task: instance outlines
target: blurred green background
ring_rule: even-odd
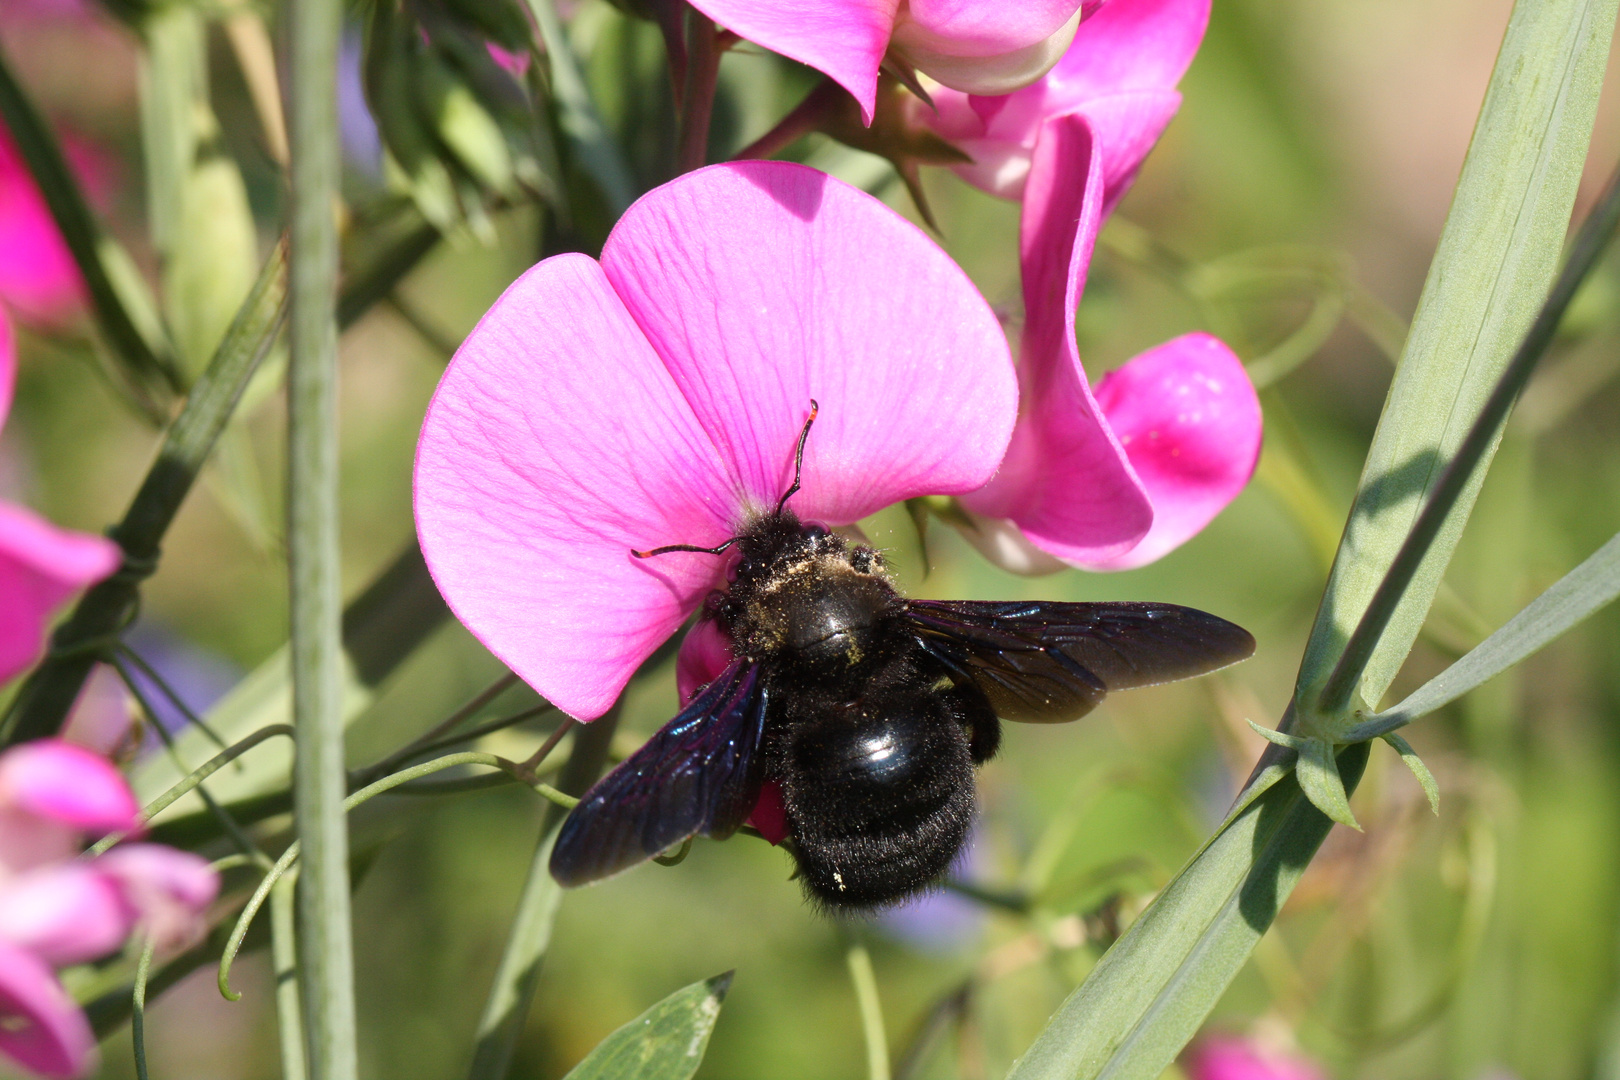
[[[1026,911],[944,894],[867,924],[833,925],[803,904],[786,855],[750,838],[698,845],[678,868],[648,866],[566,897],[513,1076],[559,1077],[603,1036],[676,988],[733,967],[738,973],[699,1076],[717,1080],[862,1077],[866,1060],[844,952],[852,934],[871,946],[894,1058],[918,1077],[1000,1077],[1107,944],[1211,831],[1263,743],[1243,722],[1278,719],[1391,371],[1385,345],[1412,311],[1510,6],[1503,0],[1216,0],[1209,36],[1182,88],[1186,103],[1100,242],[1078,328],[1093,378],[1162,339],[1199,327],[1222,333],[1244,356],[1304,359],[1265,391],[1268,445],[1256,483],[1201,536],[1155,565],[1125,574],[1017,578],[992,569],[943,525],[928,531],[926,575],[915,531],[898,510],[867,523],[913,593],[937,597],[1167,600],[1206,608],[1250,627],[1261,643],[1256,659],[1205,681],[1121,695],[1072,727],[1011,727],[1001,756],[981,773],[982,819],[962,877],[998,895],[1038,883]],[[1614,609],[1409,734],[1444,792],[1438,819],[1396,757],[1380,746],[1353,804],[1366,833],[1337,830],[1209,1024],[1303,1050],[1338,1077],[1560,1080],[1620,1074],[1620,614]],[[539,828],[540,800],[507,787],[449,798],[376,800],[354,819],[360,842],[388,841],[356,895],[363,1072],[392,1080],[459,1075]],[[1513,423],[1433,615],[1395,697],[1476,642],[1620,527],[1620,260],[1612,257],[1589,284]],[[344,572],[352,593],[386,565],[410,536],[410,466],[417,428],[446,352],[539,249],[532,211],[497,216],[497,243],[448,242],[342,340]],[[153,626],[248,672],[285,640],[285,572],[278,553],[280,402],[273,393],[253,409],[233,468],[212,470],[170,533],[142,615]],[[0,487],[66,525],[98,531],[119,515],[154,452],[154,432],[124,406],[81,341],[25,331],[17,403],[0,448]],[[109,225],[148,268],[133,36],[111,20],[0,10],[0,39],[30,89],[58,123],[103,146],[118,164]],[[152,1074],[169,1080],[279,1077],[269,969],[261,953],[238,966],[242,1002],[223,1002],[205,971],[165,995],[151,1011]],[[657,180],[670,148],[659,36],[598,0],[573,6],[571,31],[597,97],[644,185]],[[365,764],[425,729],[500,674],[497,663],[453,623],[410,659],[355,728],[351,760]],[[945,245],[1017,330],[1016,210],[934,170],[924,175]],[[725,59],[713,151],[718,159],[765,131],[811,83],[804,71],[745,45]],[[282,197],[242,79],[218,30],[211,40],[211,96],[268,250]],[[917,214],[882,161],[813,139],[793,152]],[[620,738],[649,734],[675,710],[669,664],[631,688]],[[1613,63],[1578,214],[1620,152],[1620,81]],[[358,203],[377,187],[360,122],[350,132],[349,189]],[[524,758],[550,728],[545,720],[488,739],[495,751]],[[127,1032],[107,1044],[105,1076],[131,1076]],[[533,698],[515,690],[485,710],[496,717]]]

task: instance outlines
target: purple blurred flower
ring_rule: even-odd
[[[1315,1063],[1301,1056],[1262,1046],[1259,1041],[1231,1036],[1211,1036],[1202,1039],[1188,1051],[1185,1068],[1190,1080],[1325,1080],[1325,1074]]]

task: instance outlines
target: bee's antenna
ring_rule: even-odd
[[[643,551],[632,549],[631,554],[638,559],[642,559],[673,552],[692,552],[718,555],[723,553],[738,541],[739,537],[734,537],[715,547],[706,548],[693,545],[679,544],[662,546],[648,551]]]
[[[794,458],[795,470],[794,480],[789,488],[781,497],[775,509],[775,514],[780,514],[789,498],[799,491],[801,486],[802,462],[805,446],[811,427],[816,419],[820,407],[815,399],[811,399],[809,415],[804,424],[798,440]]]

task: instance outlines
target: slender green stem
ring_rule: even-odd
[[[443,736],[454,729],[516,684],[519,677],[508,671],[476,694],[447,718],[410,743],[359,773],[363,783],[390,772],[410,757],[423,753]]]
[[[181,413],[167,433],[158,455],[120,523],[109,532],[125,553],[120,570],[85,593],[71,615],[53,635],[49,654],[19,690],[14,708],[0,732],[0,745],[50,736],[58,730],[97,660],[136,616],[141,582],[156,570],[161,542],[259,363],[270,350],[284,315],[286,251],[277,245],[207,368],[194,386]]]
[[[334,0],[290,0],[288,7],[289,48],[290,218],[288,421],[290,652],[297,751],[294,766],[294,815],[305,857],[298,934],[301,957],[298,970],[310,1075],[315,1080],[354,1080],[358,1073],[345,793],[340,558],[338,530],[337,319],[338,240],[334,210],[338,195],[337,58],[343,6]]]
[[[713,21],[694,7],[687,10],[687,59],[677,149],[677,173],[685,173],[700,168],[706,163],[709,137],[721,53]]]
[[[867,1051],[869,1080],[890,1080],[890,1068],[888,1046],[876,977],[869,952],[862,942],[852,937],[846,954],[846,958],[859,1009],[863,1034]]]
[[[541,832],[484,1012],[479,1022],[476,1047],[468,1080],[504,1080],[530,1008],[562,892],[549,871],[550,853],[564,814],[554,807],[544,816]],[[602,770],[619,714],[617,709],[580,728],[558,784],[565,793],[582,795]]]
[[[184,700],[179,694],[158,671],[125,642],[120,641],[115,650],[125,660],[135,665],[141,672],[177,710],[188,724],[199,729],[221,750],[229,748],[223,740]]]
[[[1318,710],[1332,715],[1345,709],[1383,634],[1452,508],[1473,478],[1474,471],[1494,443],[1515,401],[1551,342],[1564,313],[1620,223],[1620,174],[1618,170],[1577,234],[1567,260],[1545,303],[1438,482],[1365,610],[1321,692]]]
[[[58,229],[83,278],[97,323],[108,341],[139,384],[159,383],[176,394],[184,387],[172,357],[144,334],[121,298],[104,259],[110,242],[101,232],[48,125],[32,105],[0,53],[0,116],[39,187]]]
[[[155,949],[155,941],[149,936],[143,945],[139,959],[132,994],[131,1030],[134,1062],[137,1080],[148,1080],[149,1075],[146,1057],[145,1032],[145,1013],[148,978]]]
[[[270,890],[271,945],[282,1074],[283,1080],[304,1080],[307,1074],[302,1016],[297,976],[296,904],[298,869],[293,866]]]

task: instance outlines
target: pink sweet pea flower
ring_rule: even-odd
[[[1055,568],[1051,559],[1093,570],[1127,569],[1155,560],[1196,534],[1246,485],[1258,460],[1262,427],[1258,398],[1239,360],[1224,344],[1206,334],[1188,334],[1140,355],[1106,377],[1093,393],[1074,343],[1074,320],[1107,195],[1103,156],[1086,115],[1070,114],[1047,121],[1037,143],[1024,201],[1020,240],[1026,318],[1019,363],[1023,411],[1001,472],[984,488],[960,499],[961,505],[987,522],[965,534],[990,557],[1011,569],[1034,573]],[[1132,0],[1114,0],[1104,15]]]
[[[630,551],[675,543],[717,546],[775,505],[793,477],[793,449],[813,398],[821,406],[792,508],[806,519],[844,525],[909,496],[967,493],[985,484],[1001,460],[1016,417],[1017,383],[999,322],[962,271],[922,232],[864,193],[808,168],[781,162],[744,162],[698,170],[647,194],[622,217],[604,246],[600,262],[575,253],[547,259],[518,279],[468,336],[443,377],[426,416],[415,463],[415,507],[419,539],[435,581],[459,619],[515,672],[563,711],[585,720],[605,712],[641,662],[725,580],[726,559],[690,552],[636,560]]]
[[[28,667],[41,655],[49,616],[67,597],[114,572],[121,562],[119,547],[105,538],[61,530],[22,507],[0,502],[0,684]],[[0,427],[9,411],[16,368],[14,341],[4,311],[0,308]]]
[[[1087,116],[1103,160],[1104,216],[1116,204],[1181,103],[1176,86],[1197,52],[1209,20],[1210,0],[1113,0],[1103,9],[1083,22],[1065,54],[1045,76],[1028,87],[1000,96],[972,95],[945,87],[932,95],[937,111],[917,110],[918,118],[971,157],[974,162],[953,167],[960,176],[989,193],[1012,199],[1022,198],[1037,140],[1048,119],[1078,113]]]
[[[692,5],[741,37],[823,72],[850,92],[860,104],[864,121],[870,123],[875,107],[878,72],[887,56],[929,75],[943,85],[971,93],[1004,94],[1039,79],[1061,57],[1083,15],[1098,5],[1072,0],[876,0],[696,0]]]
[[[137,927],[147,932],[160,950],[174,949],[194,939],[203,930],[202,914],[217,893],[217,876],[206,861],[190,853],[144,843],[118,847],[91,861],[76,858],[86,836],[138,828],[140,814],[124,778],[103,757],[51,738],[18,746],[0,755],[0,1052],[40,1076],[81,1077],[93,1068],[95,1040],[82,1013],[57,981],[51,969],[96,959],[118,949]]]
[[[26,319],[49,324],[61,323],[83,307],[86,291],[76,264],[61,235],[39,189],[8,132],[0,124],[0,300]],[[102,200],[107,186],[108,166],[99,153],[80,140],[63,137],[62,150],[93,202]]]
[[[1203,1039],[1188,1052],[1185,1068],[1190,1080],[1325,1080],[1325,1075],[1314,1063],[1302,1057],[1266,1048],[1252,1040],[1230,1036],[1217,1036]]]

